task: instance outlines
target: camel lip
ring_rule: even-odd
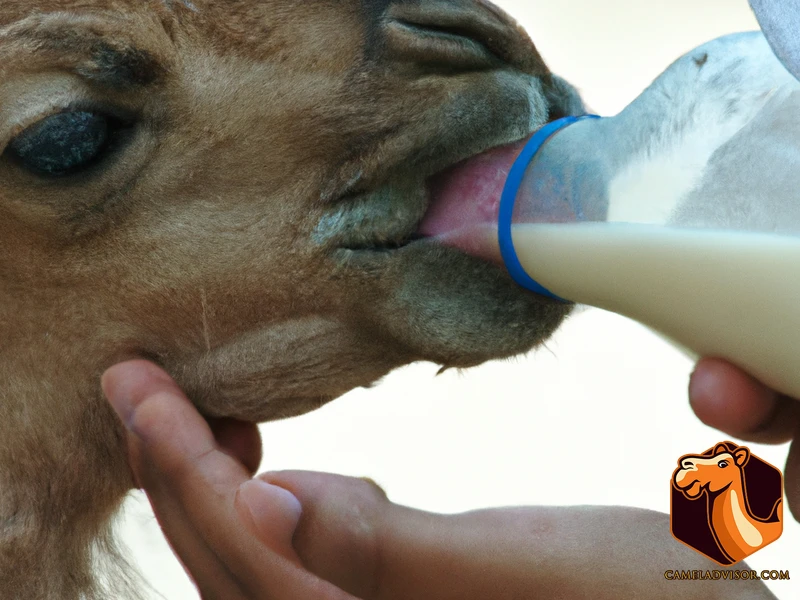
[[[404,238],[397,240],[363,245],[343,246],[338,249],[356,253],[374,253],[379,254],[395,252],[415,243],[428,238],[415,232],[413,232]]]

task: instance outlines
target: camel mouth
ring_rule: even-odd
[[[476,85],[463,88],[458,97],[449,97],[444,104],[420,116],[410,139],[403,140],[401,156],[379,151],[380,161],[367,150],[338,169],[330,189],[326,188],[321,197],[332,207],[313,226],[313,242],[340,260],[352,262],[354,257],[382,260],[417,245],[442,246],[427,225],[430,210],[446,205],[450,215],[476,203],[491,207],[499,203],[498,183],[503,184],[510,166],[508,148],[514,148],[548,120],[547,98],[540,76],[547,70],[529,36],[522,31],[513,20],[491,4],[483,1],[459,7],[449,2],[405,3],[392,6],[385,25],[390,56],[436,75],[441,69],[447,78],[457,74]],[[491,189],[484,189],[480,181],[491,168],[491,162],[498,163]],[[476,103],[504,105],[504,110],[472,111]],[[422,133],[421,123],[426,123],[425,131],[438,133]],[[465,179],[475,185],[464,185]]]
[[[511,165],[516,157],[520,146],[527,140],[527,136],[516,142],[494,146],[448,165],[427,178],[423,183],[408,187],[389,185],[345,205],[322,220],[315,233],[319,242],[323,238],[337,237],[335,248],[340,254],[385,257],[421,242],[436,243],[437,223],[442,218],[443,206],[446,212],[463,212],[462,218],[473,216],[472,205],[476,203],[490,206],[489,213],[477,218],[490,221],[499,204],[500,194]],[[336,237],[334,231],[344,234]]]
[[[416,232],[412,232],[405,237],[394,240],[378,240],[370,244],[347,246],[340,248],[341,250],[352,253],[389,254],[400,250],[407,247],[416,242],[427,239],[426,237]]]
[[[691,481],[688,485],[683,486],[682,484],[679,488],[686,497],[692,498],[696,498],[700,496],[703,492],[705,487],[699,480],[696,479]]]

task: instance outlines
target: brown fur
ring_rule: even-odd
[[[544,340],[565,316],[568,308],[521,293],[498,268],[423,240],[388,253],[362,249],[401,239],[413,231],[427,207],[426,178],[482,150],[519,139],[549,118],[581,109],[572,88],[551,77],[527,36],[496,8],[480,0],[393,2],[382,0],[231,0],[227,2],[162,0],[1,0],[0,5],[0,148],[42,118],[76,105],[134,115],[134,137],[102,164],[82,174],[48,181],[25,171],[5,154],[0,163],[0,589],[6,599],[120,597],[93,576],[92,556],[114,554],[107,525],[131,484],[119,425],[101,395],[98,376],[116,361],[144,355],[171,372],[205,414],[263,421],[307,412],[357,386],[370,385],[392,369],[420,359],[460,368],[523,352]],[[488,42],[493,56],[474,57],[465,41],[432,41],[398,21],[451,27]]]

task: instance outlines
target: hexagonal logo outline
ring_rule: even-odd
[[[670,481],[671,498],[670,527],[673,538],[725,567],[738,563],[780,538],[783,532],[783,475],[781,470],[751,453],[748,447],[725,441],[699,454],[686,454],[681,457]]]

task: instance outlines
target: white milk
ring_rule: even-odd
[[[521,264],[532,278],[560,297],[619,313],[643,323],[702,356],[725,358],[772,387],[800,399],[800,237],[768,234],[729,232],[617,223],[574,223],[570,224],[526,224],[513,226],[513,241]]]

